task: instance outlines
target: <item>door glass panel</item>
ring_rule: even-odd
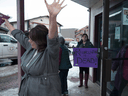
[[[124,23],[125,20],[128,21],[128,11],[127,5],[128,7],[128,0],[126,4],[126,2],[122,5],[117,7],[113,12],[110,12],[109,19],[109,29],[108,44],[108,58],[111,59],[116,58],[116,56],[121,49],[124,45],[128,44],[128,22],[126,22]],[[108,90],[112,91],[116,84],[114,83],[117,82],[117,79],[115,81],[115,77],[118,71],[119,67],[119,65],[116,70],[117,71],[112,72],[114,71],[111,71],[111,82],[107,82],[107,86]],[[126,89],[128,90],[128,86],[125,86],[125,90],[121,93],[124,94],[121,96],[128,96],[128,91],[125,91]],[[127,11],[124,15],[124,7],[125,9],[126,7]],[[117,83],[121,83],[120,84],[122,87],[122,83],[120,82]],[[124,18],[124,16],[126,13],[127,15]],[[120,73],[124,71],[123,70],[121,71],[120,72]],[[112,64],[114,61],[113,59]],[[123,76],[123,73],[122,74]]]

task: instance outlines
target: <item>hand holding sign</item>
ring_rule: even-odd
[[[98,56],[97,58],[98,52],[98,48],[73,48],[74,54],[73,53],[74,59],[74,66],[85,67],[90,67],[97,68],[98,66]]]
[[[5,19],[8,19],[11,17],[5,15],[1,13],[0,14],[0,25],[5,22]],[[2,19],[3,17],[4,19]]]
[[[6,18],[2,18],[0,19],[4,20],[6,26],[9,30],[11,32],[15,29],[9,22]]]

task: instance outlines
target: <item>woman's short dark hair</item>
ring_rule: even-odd
[[[59,37],[59,43],[63,45],[65,44],[65,39],[63,37]]]
[[[37,49],[39,52],[45,50],[45,49],[47,46],[47,38],[48,30],[46,26],[44,25],[38,25],[36,26],[30,30],[29,36],[33,42],[34,41],[37,45]]]
[[[82,36],[82,37],[85,36],[87,37],[87,41],[89,41],[88,36],[88,35],[84,33]]]

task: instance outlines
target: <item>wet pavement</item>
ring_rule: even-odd
[[[80,88],[78,87],[79,83],[79,68],[77,67],[72,66],[74,67],[70,69],[68,75],[68,86],[69,96],[101,96],[99,95],[100,93],[100,88],[97,84],[93,83],[89,80],[88,84],[89,88],[87,89],[84,88],[84,86]],[[6,77],[5,79],[9,80],[13,81],[12,82],[8,82],[10,81],[4,83],[2,84],[4,85],[0,84],[1,91],[0,89],[0,96],[19,96],[17,95],[18,91],[18,83],[16,79],[17,79],[16,75],[18,71],[17,65],[13,65],[15,66],[11,66],[1,67],[0,69],[1,75],[0,73],[0,78],[5,77]],[[73,57],[74,56],[70,55],[70,59],[73,66]],[[8,79],[6,78],[8,77],[11,76],[10,79],[8,78]]]
[[[76,67],[72,66],[74,67],[69,70],[68,78],[68,82],[69,96],[100,96],[100,89],[99,85],[95,84],[97,83],[91,83],[93,82],[89,80],[88,84],[89,88],[87,90],[84,86],[80,88],[78,87],[79,83],[79,67]],[[70,55],[70,59],[73,66],[73,57],[74,56]]]
[[[6,90],[10,89],[11,88],[17,88],[18,86],[18,79],[17,81],[18,77],[18,73],[14,74],[12,74],[12,75],[1,78],[0,79],[0,92]]]

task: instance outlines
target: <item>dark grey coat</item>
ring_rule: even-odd
[[[117,69],[117,72],[115,78],[115,87],[119,90],[122,80],[123,76],[123,64],[124,60],[114,60],[113,64],[112,65],[112,70],[116,71]],[[128,45],[127,45],[123,47],[122,48],[118,53],[116,57],[117,58],[124,58],[125,52],[126,54],[126,50],[128,47]]]
[[[32,48],[29,42],[27,41],[29,40],[22,31],[15,29],[16,30],[12,31],[12,34],[26,50],[26,51],[23,55],[21,59],[22,63],[21,62],[21,66],[25,74],[22,78],[21,85],[19,91],[19,96],[61,96],[61,86],[60,79],[58,74],[59,60],[59,45],[58,38],[50,39],[47,36],[47,48],[42,52],[38,52],[37,54],[27,67],[26,66],[30,60],[33,56],[36,50]]]

